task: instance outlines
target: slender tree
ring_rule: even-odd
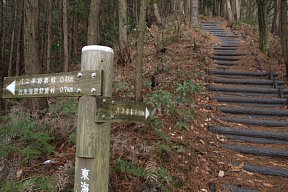
[[[37,39],[38,25],[38,21],[39,15],[38,17],[39,7],[39,1],[37,0],[25,0],[24,3],[24,55],[25,71],[26,75],[37,74],[41,73],[42,71],[42,66],[39,61],[38,43]],[[29,107],[32,114],[33,115],[37,116],[42,115],[43,112],[46,112],[47,107],[47,103],[46,99],[42,98],[36,98],[34,99],[29,99]]]
[[[9,55],[10,53],[9,59],[8,76],[12,76],[13,74],[13,57],[14,47],[15,37],[16,29],[17,13],[17,0],[14,0],[14,8],[13,25],[11,37],[10,44],[10,50]]]
[[[235,0],[236,12],[236,18],[234,19],[239,20],[241,17],[241,10],[240,12],[241,8],[241,0]]]
[[[141,0],[140,7],[140,12],[138,25],[138,29],[137,48],[136,69],[135,80],[135,99],[136,101],[140,101],[142,98],[142,74],[143,58],[144,40],[145,31],[146,27],[145,24],[146,12],[147,4],[147,0]]]
[[[281,6],[281,0],[274,0],[274,9],[273,18],[271,31],[275,36],[280,35],[280,20],[281,8],[280,4]]]
[[[153,5],[154,14],[156,19],[157,24],[160,28],[164,27],[163,22],[160,15],[158,8],[157,2],[154,2]]]
[[[119,63],[123,64],[121,65],[126,65],[129,61],[130,60],[130,56],[128,46],[127,26],[128,21],[127,14],[127,0],[119,0],[118,4],[119,6],[119,42],[120,52]]]
[[[268,52],[269,47],[268,42],[268,25],[266,17],[266,9],[268,4],[267,0],[256,0],[257,5],[258,9],[258,17],[259,35],[259,47],[263,53],[264,52],[266,55]]]
[[[199,0],[191,0],[191,25],[194,27],[198,27],[199,25],[199,17],[198,19],[199,15]]]
[[[20,76],[21,66],[21,60],[25,60],[23,58],[23,53],[22,55],[23,49],[23,30],[24,24],[23,26],[24,21],[23,10],[23,5],[24,1],[22,0],[20,1],[21,5],[19,9],[20,21],[20,26],[18,30],[17,39],[16,56],[15,73],[16,76]],[[19,4],[19,1],[18,2]]]
[[[48,73],[51,72],[51,44],[52,28],[52,0],[46,0],[47,6],[47,21],[46,25],[47,31],[47,39],[46,44],[47,42],[46,49],[46,69]]]
[[[2,97],[3,89],[2,91],[3,85],[3,80],[4,76],[3,71],[3,56],[2,58],[3,46],[0,50],[0,57],[1,55],[0,62],[0,110],[3,110],[4,106],[3,100]],[[3,0],[1,0],[1,21],[2,27],[0,27],[1,36],[0,37],[0,42],[2,42],[3,35],[3,31],[4,17],[4,9]]]
[[[95,44],[99,44],[101,39],[100,32],[100,4],[101,6],[100,0],[91,0],[90,9],[90,11],[88,23],[88,37],[87,44],[90,45]]]
[[[231,5],[230,0],[226,0],[227,12],[228,20],[227,27],[232,27],[234,23],[234,18]]]
[[[63,41],[64,55],[64,71],[67,72],[68,72],[69,68],[69,52],[68,35],[68,27],[67,10],[67,0],[64,0],[62,1],[63,5],[62,3],[63,15],[63,39],[64,43]]]
[[[288,78],[288,31],[287,14],[287,0],[281,0],[281,12],[280,19],[281,25],[280,23],[281,29],[280,33],[281,41],[281,45],[283,52],[285,65],[286,67],[286,75]]]

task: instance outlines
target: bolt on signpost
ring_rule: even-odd
[[[60,97],[58,96],[76,97],[80,96],[78,108],[77,133],[74,192],[108,192],[109,174],[110,133],[111,126],[111,122],[137,122],[146,121],[150,114],[149,110],[144,104],[124,101],[115,100],[111,98],[112,94],[113,57],[114,53],[113,49],[103,46],[91,45],[86,46],[82,49],[81,68],[81,72],[76,72],[49,74],[44,74],[28,76],[10,77],[4,78],[3,98],[18,98],[41,97]]]

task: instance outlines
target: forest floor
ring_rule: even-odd
[[[252,173],[242,170],[241,166],[234,166],[230,165],[232,157],[241,157],[241,155],[222,148],[219,143],[224,139],[206,130],[211,120],[209,116],[210,112],[206,107],[212,104],[205,89],[205,69],[212,65],[212,61],[209,57],[214,46],[218,44],[219,40],[210,34],[199,29],[180,24],[175,21],[169,23],[164,31],[160,30],[156,27],[152,27],[147,33],[145,37],[143,76],[143,94],[144,102],[150,105],[153,110],[153,119],[146,123],[112,123],[110,158],[110,178],[109,191],[121,192],[176,191],[209,191],[215,184],[218,191],[224,191],[224,186],[232,183],[264,191],[273,191],[275,186],[288,186],[288,180],[283,178],[268,176]],[[9,117],[1,117],[1,127],[17,122],[17,126],[26,126],[25,122],[31,124],[31,121],[41,128],[45,127],[46,133],[53,138],[50,142],[54,149],[45,153],[34,154],[36,158],[27,157],[28,151],[15,150],[14,154],[6,154],[6,159],[2,159],[0,175],[3,180],[9,177],[10,181],[2,182],[2,189],[11,187],[28,181],[32,182],[30,191],[70,191],[73,187],[73,175],[76,146],[75,145],[75,135],[77,116],[77,99],[51,98],[49,102],[49,111],[41,120],[28,120],[19,125],[19,120],[25,119],[25,108],[20,106],[19,101],[12,101],[8,104],[14,107]],[[270,51],[267,57],[259,51],[256,29],[252,26],[238,22],[233,29],[240,37],[243,50],[253,53],[245,58],[245,65],[240,65],[239,70],[252,71],[274,71],[284,75],[284,66],[281,57],[279,41],[271,36],[270,41]],[[134,79],[136,47],[135,41],[131,40],[131,55],[132,61],[127,67],[119,66],[115,57],[113,88],[113,98],[131,101],[134,96]],[[10,137],[12,142],[23,141],[16,135]],[[226,22],[217,17],[214,21],[221,21],[225,29]],[[3,157],[5,150],[1,147]],[[22,143],[22,147],[28,147]]]

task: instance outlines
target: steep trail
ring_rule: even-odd
[[[248,65],[246,58],[253,56],[253,52],[247,51],[247,44],[244,46],[242,37],[223,26],[223,23],[217,22],[202,22],[202,29],[210,33],[218,38],[220,43],[213,48],[210,57],[213,61],[213,63],[206,72],[207,89],[212,102],[210,118],[211,120],[208,130],[222,138],[220,144],[224,150],[231,151],[231,157],[227,157],[234,168],[243,170],[255,174],[255,180],[259,179],[257,174],[266,175],[260,178],[266,183],[273,183],[273,186],[264,186],[260,189],[255,185],[247,183],[240,182],[236,174],[226,176],[228,183],[223,187],[231,191],[269,191],[287,191],[288,165],[288,112],[287,107],[288,99],[288,90],[283,81],[279,80],[279,75],[271,71],[250,71]]]

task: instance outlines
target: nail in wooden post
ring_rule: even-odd
[[[74,192],[108,192],[109,172],[110,133],[111,123],[95,123],[96,98],[92,96],[84,96],[80,98],[78,109],[77,136],[76,164],[75,167],[75,175]],[[112,71],[114,50],[108,47],[95,45],[89,45],[91,46],[86,46],[82,49],[81,70],[103,70],[102,92],[104,97],[112,97]]]

